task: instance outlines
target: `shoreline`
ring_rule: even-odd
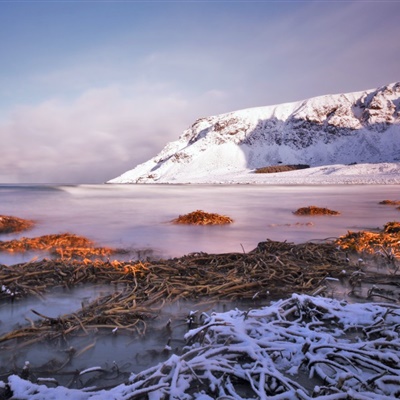
[[[271,173],[257,173],[253,170],[248,170],[228,171],[220,170],[216,171],[210,170],[207,176],[201,175],[186,175],[182,173],[171,176],[162,176],[155,178],[149,178],[137,176],[130,172],[124,174],[117,178],[104,182],[108,184],[224,184],[236,185],[234,184],[277,185],[373,185],[379,184],[382,185],[393,185],[400,184],[400,162],[394,163],[358,164],[350,165],[338,164],[317,166],[299,170]]]

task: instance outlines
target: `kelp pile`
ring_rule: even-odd
[[[334,244],[326,243],[318,244],[314,243],[296,244],[269,240],[261,243],[252,251],[247,253],[235,253],[217,254],[195,253],[179,258],[144,262],[56,260],[47,260],[9,266],[0,266],[0,281],[7,286],[14,284],[17,291],[28,294],[32,288],[44,288],[75,285],[79,283],[116,282],[135,283],[135,290],[151,289],[151,293],[166,288],[166,298],[173,298],[179,295],[193,297],[206,296],[214,299],[229,298],[227,299],[250,298],[261,288],[270,293],[278,293],[286,288],[301,291],[312,290],[325,276],[338,276],[344,267],[348,267],[345,252],[338,250]]]
[[[384,200],[380,202],[379,203],[379,204],[386,205],[400,206],[400,200]]]
[[[196,211],[183,215],[181,215],[177,218],[172,221],[175,224],[201,225],[218,225],[229,224],[234,221],[229,217],[224,215],[220,215],[215,213],[208,213],[201,210],[196,210]]]
[[[117,331],[142,336],[146,333],[146,322],[156,317],[160,307],[151,308],[155,302],[154,298],[148,299],[146,290],[138,294],[131,288],[125,287],[125,289],[99,298],[86,305],[82,304],[82,308],[71,314],[67,314],[56,318],[50,317],[34,310],[30,310],[42,319],[36,322],[31,320],[30,325],[10,332],[1,336],[0,341],[1,349],[20,349],[28,345],[44,341],[64,345],[68,342],[68,338],[78,335],[88,335],[101,332],[108,333]],[[9,348],[6,343],[17,338],[18,345],[11,341]]]
[[[54,317],[32,310],[40,319],[35,321],[27,317],[28,324],[0,336],[0,351],[17,350],[40,343],[51,343],[61,347],[66,354],[66,360],[58,368],[58,372],[75,357],[96,346],[94,335],[126,334],[135,338],[144,336],[151,321],[157,318],[164,305],[187,299],[195,303],[244,300],[254,302],[284,298],[290,293],[323,294],[333,279],[348,282],[351,288],[372,278],[347,256],[349,251],[364,252],[369,247],[398,253],[400,226],[396,221],[385,224],[380,243],[371,232],[346,235],[333,242],[297,244],[267,240],[250,252],[218,254],[195,253],[167,260],[125,261],[103,259],[117,250],[96,247],[90,240],[71,234],[46,236],[0,243],[0,251],[22,251],[36,249],[48,251],[56,258],[7,266],[0,265],[0,301],[14,301],[29,296],[40,296],[57,287],[70,288],[80,284],[108,283],[118,285],[118,291],[98,298],[73,313]],[[124,388],[124,399],[141,399],[156,393],[159,399],[171,397],[194,399],[201,395],[239,398],[274,396],[281,398],[328,396],[330,400],[346,398],[349,388],[369,399],[368,393],[390,396],[400,394],[399,372],[393,352],[398,352],[399,307],[395,305],[380,309],[366,319],[357,311],[349,320],[346,305],[337,303],[330,305],[329,300],[294,294],[291,299],[278,302],[269,310],[231,311],[232,315],[203,316],[202,321],[191,313],[187,322],[190,328],[193,321],[200,326],[187,334],[188,345],[181,356],[175,355],[165,362],[133,376]],[[347,340],[337,341],[328,330],[344,337],[359,314],[365,319],[354,324],[354,330],[365,335],[366,340],[349,345]],[[122,376],[116,368],[106,372],[99,367],[77,372],[72,379],[93,372]],[[92,342],[78,350],[70,346],[70,338],[86,337]],[[10,376],[10,393],[17,398],[24,398],[18,391],[19,377]],[[307,380],[310,373],[318,383],[313,392],[298,382]],[[85,397],[94,399],[102,394],[85,389]],[[392,284],[400,283],[400,275],[394,274],[389,277]],[[368,296],[382,295],[377,288],[371,288]],[[39,386],[32,384],[33,393],[40,393]],[[249,340],[243,337],[244,328]]]
[[[151,316],[166,302],[188,299],[198,301],[236,300],[271,299],[280,297],[289,292],[310,293],[320,286],[326,277],[341,277],[343,269],[356,270],[356,266],[350,267],[345,258],[345,253],[341,251],[333,244],[316,244],[310,243],[298,245],[271,241],[259,243],[256,249],[248,253],[208,254],[193,254],[179,258],[146,262],[55,260],[50,260],[0,267],[0,281],[3,285],[0,298],[17,298],[29,295],[40,295],[50,288],[61,287],[71,287],[80,283],[93,283],[108,282],[124,284],[124,288],[120,293],[97,300],[77,313],[56,319],[46,318],[40,323],[36,323],[27,328],[6,335],[0,338],[0,343],[14,338],[29,337],[47,340],[55,334],[63,336],[69,333],[96,328],[116,329],[130,331],[136,331],[142,321]]]
[[[0,234],[8,233],[21,232],[30,229],[34,226],[34,221],[11,216],[0,215]]]
[[[304,216],[323,215],[340,215],[340,212],[321,207],[313,206],[306,206],[308,207],[304,207],[300,208],[293,212],[296,215]]]
[[[359,265],[348,258],[348,250],[359,252],[384,251],[389,260],[389,250],[394,257],[399,255],[400,239],[400,224],[396,222],[386,223],[382,233],[365,232],[349,233],[333,242],[297,244],[267,240],[248,253],[235,253],[217,254],[195,253],[183,257],[165,260],[130,261],[106,260],[102,258],[116,250],[95,247],[88,239],[74,235],[49,235],[31,239],[23,239],[7,242],[0,242],[0,250],[46,249],[59,258],[0,267],[0,299],[14,300],[31,295],[41,296],[51,289],[59,287],[70,288],[80,284],[114,283],[123,285],[123,291],[97,300],[72,315],[67,315],[56,319],[43,316],[41,323],[32,323],[30,327],[2,336],[0,343],[14,338],[34,336],[41,340],[53,337],[55,327],[61,336],[94,328],[116,329],[140,333],[143,329],[143,321],[157,314],[157,310],[165,303],[181,300],[229,301],[282,298],[288,293],[313,293],[323,286],[326,279],[346,279],[367,274],[359,272]],[[92,256],[98,254],[94,259],[86,258],[88,250]]]
[[[399,210],[400,210],[400,200],[384,200],[380,202],[379,203],[379,204],[392,206],[396,206],[396,209]]]
[[[142,262],[132,263],[123,263],[118,261],[84,260],[50,260],[46,259],[41,261],[34,261],[10,266],[0,265],[0,281],[2,285],[0,292],[0,300],[10,298],[12,293],[13,300],[28,296],[40,296],[46,293],[48,290],[60,287],[67,288],[71,288],[77,285],[82,284],[113,283],[129,282],[131,274],[138,273],[146,266]]]
[[[390,258],[395,259],[400,257],[400,223],[395,221],[385,224],[383,230],[379,232],[365,231],[353,232],[349,231],[346,235],[342,236],[335,241],[342,249],[353,251],[360,253],[375,254],[379,254]]]
[[[105,247],[96,247],[92,241],[84,237],[69,233],[65,233],[63,234],[53,234],[30,238],[24,238],[7,241],[0,241],[0,251],[14,252],[37,251],[45,251],[62,258],[74,258],[78,257],[83,258],[95,256],[108,256],[116,251]]]

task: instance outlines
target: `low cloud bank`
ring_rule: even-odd
[[[48,182],[67,183],[101,183],[138,163],[145,161],[157,152],[169,141],[174,139],[197,117],[194,110],[207,108],[208,103],[224,95],[216,91],[206,93],[190,100],[177,93],[166,94],[161,88],[124,88],[114,86],[87,91],[77,98],[70,102],[53,99],[34,106],[16,107],[0,125],[0,134],[3,144],[0,151],[0,182],[7,183],[44,183]]]

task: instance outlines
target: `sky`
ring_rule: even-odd
[[[117,176],[156,155],[168,142],[176,140],[197,118],[253,107],[296,101],[319,95],[360,91],[399,81],[400,47],[400,1],[332,0],[319,1],[207,0],[110,1],[82,0],[0,0],[0,183],[102,183]]]

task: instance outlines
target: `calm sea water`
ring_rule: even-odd
[[[23,236],[33,237],[38,235],[69,232],[86,236],[100,245],[131,249],[145,255],[147,250],[153,250],[155,255],[165,257],[178,256],[193,252],[239,252],[252,250],[259,242],[267,239],[293,242],[297,243],[340,236],[350,230],[382,227],[386,222],[400,219],[400,211],[394,207],[379,205],[379,201],[386,199],[400,199],[399,185],[329,186],[263,186],[241,185],[230,186],[166,185],[91,185],[69,186],[18,186],[2,185],[0,189],[0,214],[32,219],[38,223],[34,229],[20,234],[0,235],[0,240],[8,240]],[[198,209],[227,215],[234,219],[234,224],[226,226],[178,226],[170,223],[175,217]],[[314,205],[340,211],[341,216],[302,217],[292,214],[297,208]],[[21,256],[0,254],[0,263],[15,263]]]
[[[2,185],[0,189],[0,214],[32,219],[37,223],[36,228],[21,234],[0,235],[0,240],[10,240],[17,237],[69,232],[86,236],[101,245],[131,249],[133,254],[167,257],[178,256],[193,252],[239,252],[252,250],[259,242],[267,239],[299,243],[307,241],[337,237],[351,230],[382,228],[386,222],[400,219],[400,211],[394,207],[377,204],[384,199],[400,200],[399,186],[254,186],[248,185],[226,186],[91,185],[69,186],[20,186]],[[66,368],[72,371],[99,365],[110,371],[115,360],[124,373],[137,372],[169,356],[162,352],[168,339],[175,352],[183,345],[183,336],[187,328],[184,321],[192,304],[181,302],[164,308],[158,318],[149,325],[147,334],[139,340],[123,336],[106,335],[96,339],[90,336],[71,340],[70,344],[79,350],[91,347],[82,356],[73,358]],[[51,291],[39,299],[25,299],[13,304],[5,303],[0,305],[0,334],[27,324],[26,318],[33,319],[32,308],[53,318],[79,309],[82,303],[116,289],[101,285]],[[61,364],[67,359],[62,349],[44,343],[13,351],[2,351],[3,360],[0,364],[0,373],[7,374],[12,364],[21,369],[28,359],[32,366],[39,369],[51,359],[57,359]],[[178,226],[170,223],[173,218],[198,209],[227,215],[234,219],[234,224],[227,226]],[[293,214],[296,209],[311,205],[326,207],[342,212],[340,216],[300,217]],[[32,258],[35,254],[21,255],[0,253],[0,263],[12,264]],[[167,321],[173,319],[172,332],[167,332]],[[217,312],[224,305],[212,305]]]

